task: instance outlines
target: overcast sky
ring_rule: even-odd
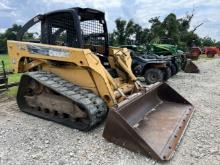
[[[203,22],[204,24],[196,31],[201,37],[208,36],[220,41],[220,0],[163,0],[159,1],[151,0],[89,0],[0,0],[0,32],[3,32],[6,28],[11,27],[12,23],[23,24],[31,18],[40,13],[43,13],[54,10],[59,9],[74,7],[88,7],[97,9],[101,10],[105,12],[108,25],[109,31],[113,30],[115,25],[114,20],[119,17],[123,19],[131,19],[145,27],[149,27],[148,20],[153,17],[158,16],[162,19],[171,12],[175,13],[179,17],[184,17],[188,11],[190,13],[195,7],[195,16],[192,23],[192,28],[197,25]]]

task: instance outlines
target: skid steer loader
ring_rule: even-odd
[[[141,85],[131,71],[131,58],[129,52],[126,48],[114,48],[108,46],[108,33],[104,13],[100,11],[88,8],[69,8],[71,9],[60,10],[40,15],[38,15],[25,24],[19,33],[16,41],[8,41],[8,49],[14,72],[23,72],[20,83],[17,96],[17,102],[21,111],[83,131],[89,131],[104,120],[107,115],[103,136],[109,141],[134,151],[149,155],[155,159],[160,160],[169,160],[172,156],[186,128],[193,113],[194,109],[192,105],[169,86],[161,83],[146,87]],[[25,35],[28,29],[37,23],[41,23],[41,32],[39,42],[36,37],[32,42],[25,40]]]

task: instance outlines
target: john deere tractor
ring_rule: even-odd
[[[169,57],[172,61],[174,67],[173,67],[177,72],[181,70],[188,73],[198,73],[199,71],[198,67],[189,59],[187,59],[186,55],[183,51],[179,50],[178,49],[176,45],[168,44],[150,44],[149,46],[148,44],[148,49],[150,52],[158,55],[163,56]]]

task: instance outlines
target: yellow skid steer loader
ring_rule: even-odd
[[[136,152],[140,152],[150,156],[158,160],[169,160],[172,156],[178,143],[182,136],[193,113],[194,109],[190,103],[169,86],[161,83],[149,86],[144,86],[139,83],[131,70],[131,62],[130,52],[125,48],[119,48],[109,47],[107,27],[104,13],[100,11],[88,8],[72,8],[39,15],[27,22],[17,36],[17,41],[8,41],[8,51],[11,59],[13,71],[23,73],[20,83],[17,96],[17,102],[19,107],[23,112],[49,120],[83,131],[89,131],[107,118],[105,125],[103,136],[109,141],[122,146]],[[36,36],[33,41],[28,40],[27,31],[38,22],[41,26],[41,32],[38,38]]]

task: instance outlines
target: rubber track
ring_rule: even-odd
[[[73,125],[66,124],[64,123],[60,123],[83,131],[87,131],[91,129],[96,125],[104,120],[107,114],[107,107],[104,101],[98,96],[92,92],[88,90],[82,88],[67,81],[62,79],[58,76],[52,73],[41,71],[37,71],[35,72],[29,72],[24,74],[24,76],[27,76],[35,80],[53,91],[60,94],[61,95],[70,99],[81,107],[83,107],[89,116],[90,120],[90,121],[89,125],[85,128],[79,128]],[[53,119],[52,119],[48,119],[51,120],[57,121]]]

